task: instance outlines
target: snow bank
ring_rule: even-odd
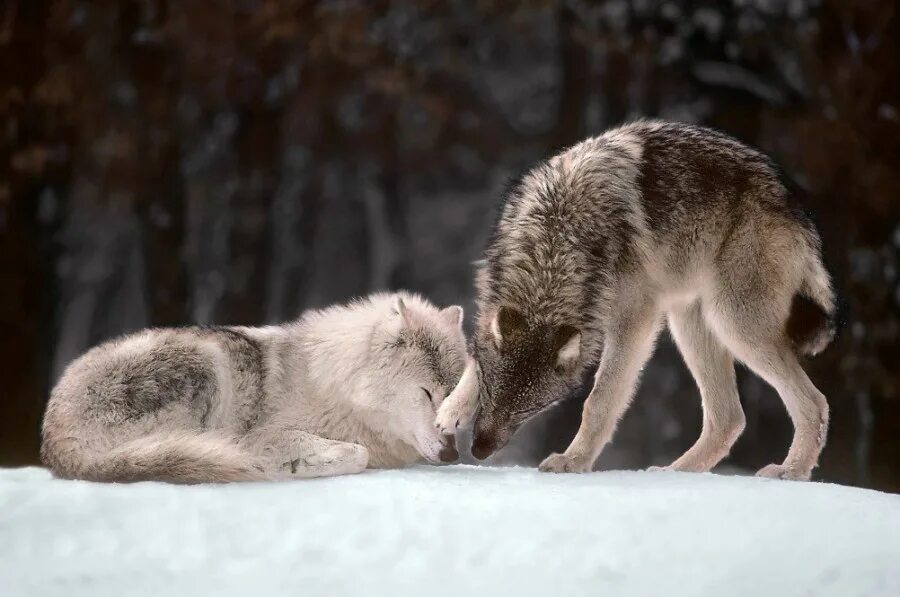
[[[365,473],[357,476],[279,484],[179,487],[159,484],[109,485],[54,480],[41,468],[0,471],[0,591],[1,595],[243,595],[555,595],[900,595],[900,496],[834,485],[677,473],[608,472],[577,476],[540,474],[533,470],[454,466]]]

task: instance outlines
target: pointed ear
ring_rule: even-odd
[[[518,311],[506,306],[501,306],[491,323],[491,330],[493,334],[495,343],[498,348],[501,346],[504,340],[512,338],[524,331],[526,326],[525,317]]]
[[[401,296],[396,296],[394,300],[393,306],[393,310],[395,314],[399,315],[404,325],[410,325],[410,314]]]
[[[440,315],[444,321],[455,327],[461,328],[462,326],[464,315],[463,307],[456,305],[440,310]]]
[[[561,325],[556,332],[554,342],[554,347],[557,352],[556,366],[567,369],[571,368],[579,359],[581,352],[581,334],[579,330],[572,326],[566,325]]]

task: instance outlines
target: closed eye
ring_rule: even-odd
[[[426,395],[430,402],[431,401],[433,404],[433,399],[432,395],[430,391],[423,387],[422,390]]]
[[[512,417],[523,419],[529,417],[534,414],[546,408],[541,406],[537,406],[535,407],[530,407],[526,409],[514,411],[509,414]]]
[[[563,398],[559,398],[544,405],[538,405],[530,407],[510,413],[512,417],[526,418],[544,410],[546,410],[562,402]]]

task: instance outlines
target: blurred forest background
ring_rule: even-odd
[[[828,261],[845,300],[846,324],[838,342],[806,367],[832,405],[832,427],[818,478],[900,491],[900,262],[900,17],[896,0],[748,0],[693,2],[620,1],[372,0],[315,2],[296,0],[1,0],[0,10],[0,465],[35,463],[39,424],[48,391],[68,361],[96,342],[146,326],[278,322],[315,307],[379,289],[410,288],[444,304],[462,303],[471,315],[472,261],[480,256],[504,181],[562,147],[629,119],[648,115],[713,125],[769,152],[801,189],[823,232]],[[600,465],[611,469],[669,463],[699,436],[700,409],[697,389],[668,338],[646,370],[639,395]],[[762,382],[742,370],[739,381],[749,424],[728,463],[747,471],[784,458],[792,426],[779,399]],[[568,443],[581,415],[577,397],[529,426],[497,460],[530,464]]]

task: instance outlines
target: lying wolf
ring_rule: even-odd
[[[835,303],[829,277],[820,259],[820,239],[812,223],[793,205],[769,158],[718,132],[690,125],[645,121],[623,126],[576,145],[530,171],[511,188],[477,274],[478,312],[474,344],[481,380],[479,393],[475,365],[467,383],[471,393],[443,406],[435,423],[447,433],[472,416],[480,392],[480,406],[474,428],[473,455],[483,459],[504,445],[522,423],[551,406],[579,384],[586,367],[599,362],[593,388],[585,404],[580,430],[564,454],[552,454],[539,467],[545,471],[589,472],[631,399],[639,375],[652,351],[663,318],[700,390],[704,425],[698,441],[668,468],[681,471],[708,471],[727,455],[746,424],[735,381],[734,359],[741,361],[779,391],[796,430],[786,461],[760,469],[760,476],[808,480],[826,439],[829,412],[826,400],[805,375],[796,356],[817,354],[833,339]]]
[[[106,481],[160,480],[185,483],[314,477],[357,473],[368,467],[398,467],[420,460],[451,461],[457,458],[452,436],[441,435],[433,426],[435,411],[462,373],[467,355],[460,306],[440,310],[416,295],[403,293],[394,295],[380,294],[342,306],[307,313],[295,322],[271,327],[220,327],[147,330],[94,348],[71,364],[51,394],[43,424],[42,461],[59,477]]]

